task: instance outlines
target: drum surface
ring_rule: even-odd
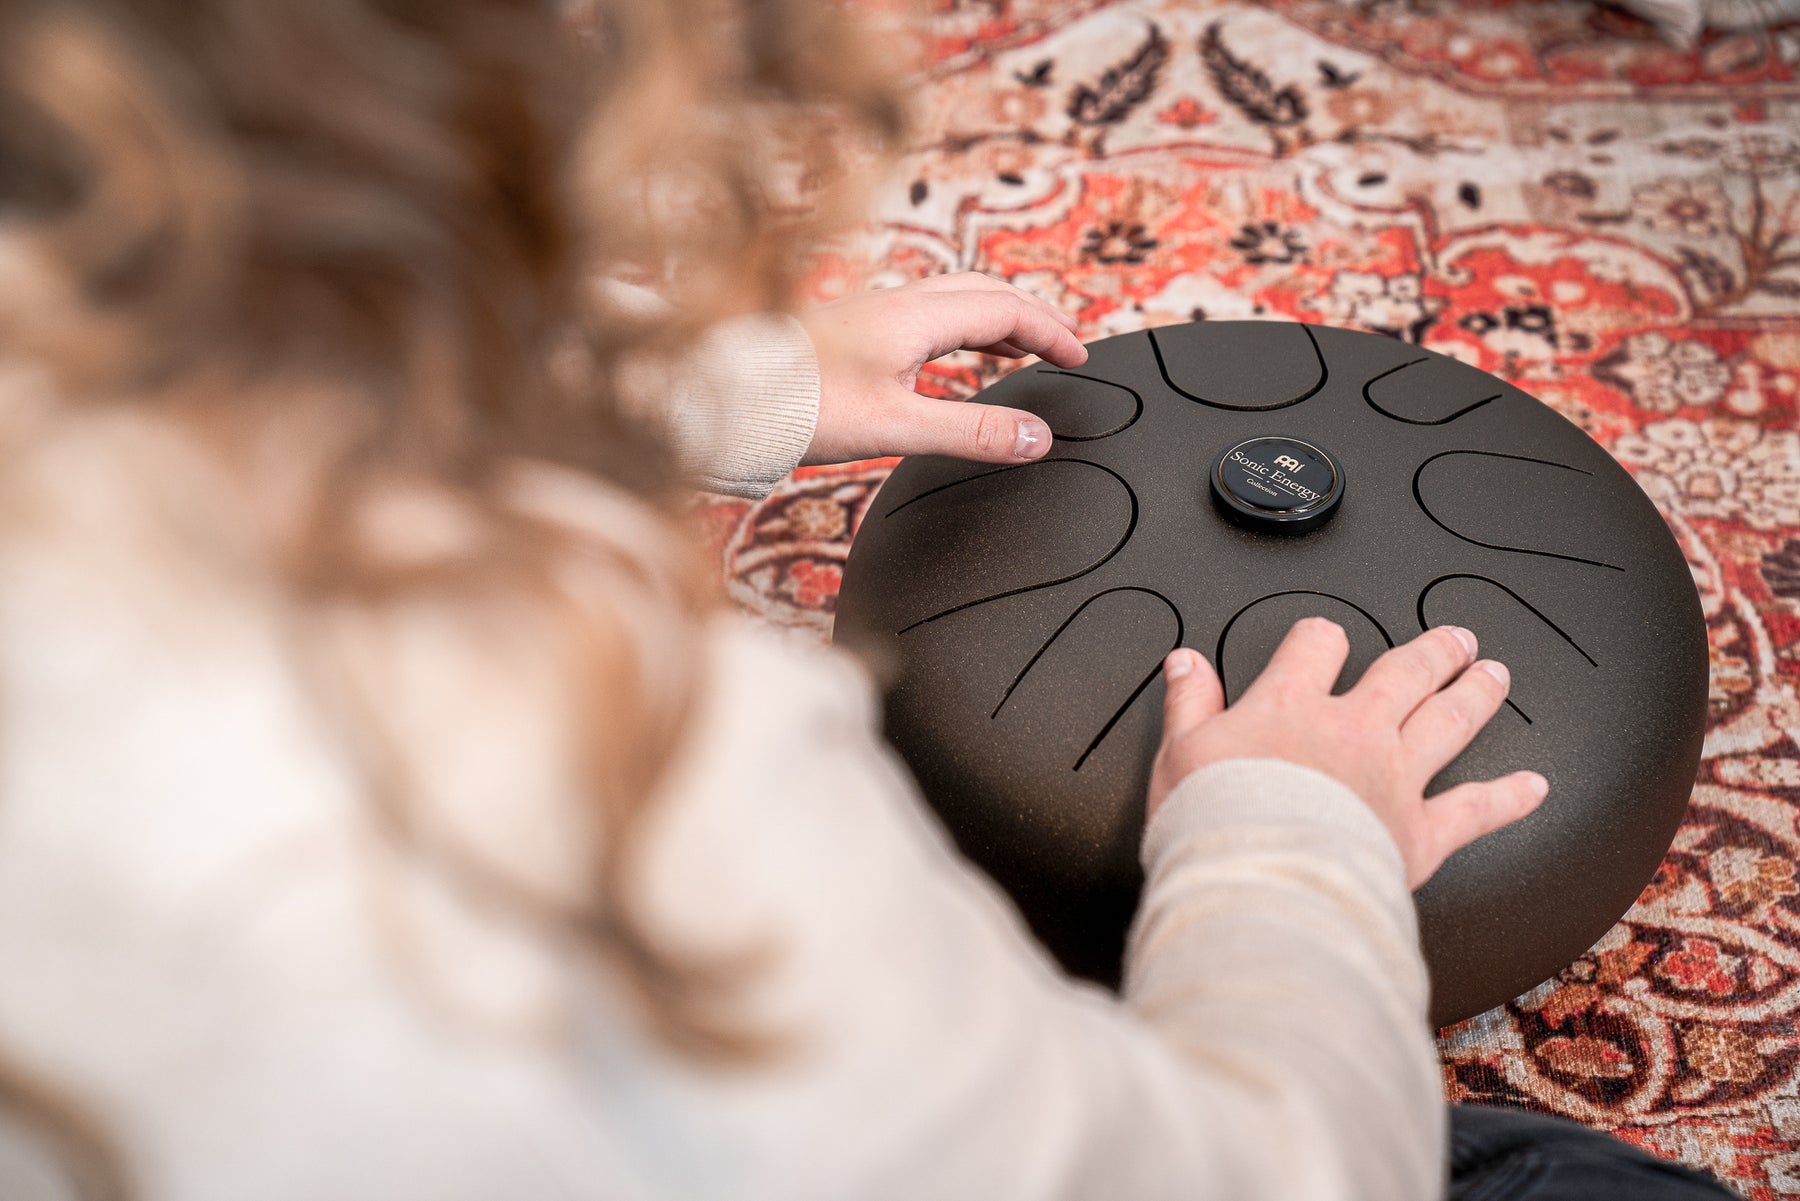
[[[1516,387],[1459,361],[1376,335],[1278,322],[1204,322],[1100,340],[1076,372],[1037,365],[1010,375],[976,399],[1040,413],[1056,436],[1045,460],[1010,468],[925,457],[903,461],[873,501],[851,551],[840,594],[836,637],[889,672],[888,733],[964,851],[1012,894],[1038,935],[1072,972],[1112,982],[1141,881],[1137,852],[1161,709],[1160,659],[1180,644],[1208,655],[1235,700],[1295,620],[1316,613],[1341,623],[1352,644],[1340,691],[1386,648],[1440,623],[1468,626],[1514,676],[1508,705],[1429,790],[1533,767],[1551,780],[1549,800],[1532,816],[1457,853],[1416,896],[1440,1024],[1501,1004],[1554,974],[1603,936],[1650,880],[1679,826],[1699,763],[1709,679],[1705,629],[1689,567],[1659,513],[1622,468],[1582,431]]]

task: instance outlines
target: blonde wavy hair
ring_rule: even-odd
[[[521,605],[561,639],[587,737],[581,771],[596,837],[594,880],[579,902],[546,902],[436,841],[408,798],[403,771],[380,745],[359,747],[385,828],[466,887],[521,908],[603,959],[634,986],[655,1029],[675,1047],[727,1058],[753,1047],[717,1002],[729,970],[677,957],[641,933],[620,893],[633,832],[678,744],[701,668],[692,651],[713,592],[676,518],[670,455],[620,384],[627,365],[677,353],[695,333],[725,314],[787,306],[804,245],[840,216],[858,157],[897,135],[900,110],[866,43],[825,0],[590,0],[560,11],[542,0],[19,0],[0,7],[0,222],[23,239],[40,271],[31,297],[0,312],[0,353],[48,366],[67,406],[129,405],[188,430],[227,461],[247,461],[273,437],[306,468],[305,486],[264,536],[284,589],[303,612],[377,611],[426,596],[479,610]],[[76,1107],[22,1071],[0,1069],[0,1104],[39,1129],[89,1196],[120,1195],[125,1177]],[[509,465],[522,459],[573,467],[633,501],[609,534],[583,533],[534,515],[509,497]],[[368,534],[371,512],[400,492],[452,504],[476,534],[428,554],[394,555]],[[612,305],[603,278],[650,284],[674,305],[652,320]],[[571,595],[564,567],[582,565],[583,596]],[[367,704],[341,727],[379,723]]]

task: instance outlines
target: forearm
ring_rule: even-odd
[[[842,665],[804,664],[759,642],[738,644],[712,675],[718,692],[695,719],[714,749],[703,770],[671,783],[683,803],[658,812],[670,831],[660,903],[683,942],[704,950],[763,945],[774,951],[745,1004],[795,1040],[794,1054],[744,1086],[743,1108],[714,1142],[758,1165],[735,1176],[734,1197],[1006,1197],[1023,1201],[1099,1197],[1127,1201],[1421,1201],[1436,1194],[1444,1151],[1443,1118],[1409,901],[1391,845],[1354,796],[1325,778],[1282,763],[1269,771],[1290,802],[1263,806],[1226,763],[1178,787],[1149,831],[1148,883],[1124,1000],[1056,973],[1003,896],[959,858],[879,739],[874,698]]]
[[[1285,1128],[1287,1147],[1268,1162],[1268,1191],[1261,1196],[1428,1198],[1441,1191],[1445,1120],[1435,1053],[1425,1015],[1428,985],[1417,945],[1416,922],[1399,855],[1381,824],[1351,791],[1317,772],[1276,760],[1228,760],[1196,771],[1173,791],[1145,834],[1147,885],[1128,955],[1127,1004],[1199,1072],[1234,1082],[1244,1104],[1232,1116],[1251,1140]]]

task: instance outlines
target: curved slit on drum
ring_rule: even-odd
[[[1115,427],[1097,434],[1081,435],[1057,435],[1052,431],[1054,440],[1066,442],[1081,442],[1098,440],[1118,434],[1136,423],[1143,413],[1144,403],[1140,393],[1126,385],[1077,372],[1046,368],[1039,374],[1056,374],[1120,389],[1131,395],[1135,403],[1134,411],[1126,421]]]
[[[961,611],[998,600],[1067,583],[1090,574],[1106,564],[1130,541],[1139,517],[1139,502],[1134,489],[1118,472],[1090,460],[1069,458],[1052,460],[1039,460],[1035,463],[1003,468],[999,471],[1012,471],[1048,463],[1079,463],[1100,470],[1113,477],[1125,489],[1131,508],[1126,530],[1116,543],[1099,559],[1081,570],[1053,579],[1004,591],[961,603],[913,622],[897,631],[896,636],[903,635],[921,626]],[[969,479],[985,478],[1000,472],[987,472]],[[970,482],[964,479],[953,483]]]
[[[1236,406],[1208,400],[1189,392],[1176,384],[1170,376],[1154,329],[1146,330],[1159,371],[1165,383],[1171,390],[1188,399],[1206,406],[1234,411],[1263,412],[1289,407],[1307,400],[1324,388],[1329,379],[1329,368],[1309,326],[1302,323],[1297,326],[1305,335],[1314,353],[1320,372],[1317,382],[1305,392],[1295,398],[1274,404],[1251,406]]]
[[[882,515],[883,519],[891,516],[912,504],[927,497],[956,486],[1011,471],[1019,470],[1048,460],[1039,459],[1031,463],[1007,465],[951,481],[926,490],[904,500]]]
[[[1162,662],[1160,657],[1158,662],[1104,724],[1073,765],[1072,770],[1078,772],[1089,758],[1155,679],[1161,670]],[[1168,598],[1149,589],[1126,587],[1107,591],[1141,591],[1164,602],[1176,619],[1176,637],[1170,648],[1171,652],[1182,645],[1185,634],[1185,624],[1179,610]],[[1109,593],[1103,592],[1086,602],[1081,608]],[[1168,657],[1166,651],[1162,658]]]
[[[1402,363],[1379,374],[1365,383],[1362,388],[1363,399],[1372,408],[1383,415],[1403,423],[1422,426],[1444,425],[1501,397],[1501,393],[1478,400],[1442,418],[1434,420],[1426,420],[1404,417],[1385,408],[1373,399],[1369,389],[1379,381],[1405,369],[1429,361],[1425,356]]]
[[[1416,606],[1417,617],[1422,631],[1431,628],[1424,613],[1427,596],[1439,585],[1453,579],[1469,579],[1492,585],[1504,592],[1565,641],[1593,667],[1598,667],[1597,661],[1570,635],[1517,592],[1496,580],[1474,573],[1451,573],[1434,579],[1421,591]],[[1532,718],[1509,697],[1504,703],[1528,724],[1532,724]]]
[[[997,718],[1001,710],[1031,669],[1087,607],[1106,596],[1121,592],[1140,592],[1162,601],[1175,613],[1177,624],[1177,638],[1170,650],[1180,645],[1181,618],[1179,612],[1166,597],[1152,589],[1134,585],[1125,585],[1104,590],[1088,598],[1069,615],[1031,657],[1010,682],[999,702],[990,715],[990,719]]]
[[[1353,609],[1366,619],[1381,636],[1390,650],[1395,646],[1394,641],[1379,621],[1374,618],[1367,610],[1343,597],[1323,591],[1310,589],[1287,589],[1260,597],[1245,604],[1227,621],[1221,631],[1215,651],[1214,664],[1222,685],[1225,678],[1223,654],[1226,639],[1233,625],[1248,611],[1263,602],[1287,595],[1313,595],[1339,602]]]
[[[1474,450],[1450,450],[1437,453],[1424,460],[1415,471],[1412,484],[1412,491],[1416,503],[1425,516],[1441,529],[1458,539],[1483,548],[1515,553],[1520,553],[1579,563],[1622,572],[1625,568],[1611,563],[1555,552],[1484,542],[1461,533],[1439,519],[1425,502],[1419,485],[1424,471],[1432,462],[1453,455],[1465,455],[1512,460],[1539,464],[1590,476],[1594,473],[1570,465],[1524,455]]]

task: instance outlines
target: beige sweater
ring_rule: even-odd
[[[179,451],[127,422],[99,418],[66,428],[8,470],[41,509],[0,533],[0,1048],[80,1096],[125,1145],[144,1201],[495,1201],[502,1198],[667,1198],[728,1201],[1153,1198],[1187,1201],[1411,1201],[1441,1192],[1445,1125],[1411,900],[1394,846],[1361,801],[1333,780],[1290,764],[1231,761],[1185,780],[1145,834],[1146,889],[1122,999],[1063,978],[1031,941],[1004,897],[957,856],[879,735],[875,696],[857,664],[724,617],[706,634],[711,676],[688,751],[646,834],[642,895],[660,930],[693,945],[768,952],[744,1009],[786,1041],[768,1066],[725,1074],[685,1062],[645,1037],[609,981],[390,855],[343,750],[298,686],[279,597],[243,576],[171,571],[158,481],[199,479]],[[539,660],[472,642],[424,611],[375,650],[403,665],[391,703],[406,736],[428,750],[425,789],[461,831],[548,880],[568,871],[565,751]],[[804,374],[735,395],[788,437],[739,440],[714,479],[770,482],[798,458],[817,395]],[[0,1134],[0,1197],[23,1201],[42,1172],[29,1146]],[[773,358],[796,354],[804,335],[779,325],[757,334]],[[30,409],[30,383],[0,386],[0,416]],[[174,505],[205,529],[204,487]]]

